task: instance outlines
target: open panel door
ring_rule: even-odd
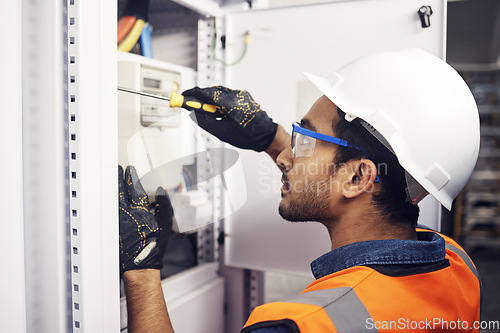
[[[249,90],[254,98],[271,117],[290,131],[292,122],[301,118],[320,94],[303,76],[302,71],[326,77],[341,66],[356,58],[373,52],[418,47],[440,57],[445,58],[446,0],[428,0],[424,2],[413,0],[369,0],[363,1],[342,1],[325,4],[248,11],[228,14],[226,20],[226,61],[230,63],[243,53],[245,33],[248,32],[249,42],[245,56],[238,64],[226,68],[226,85],[235,89]],[[292,223],[284,221],[277,212],[280,199],[280,172],[267,155],[240,150],[240,156],[243,166],[245,182],[237,177],[227,177],[228,186],[246,193],[247,199],[244,205],[226,220],[225,256],[227,265],[260,270],[276,270],[310,275],[309,265],[312,260],[330,250],[330,241],[325,228],[318,223]],[[423,200],[419,223],[439,229],[440,206],[436,200],[430,197]],[[423,29],[417,12],[422,5],[431,6],[433,14],[430,18],[431,26]]]

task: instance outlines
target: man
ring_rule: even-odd
[[[332,242],[332,250],[314,261],[311,267],[316,280],[297,297],[256,307],[242,332],[360,332],[369,331],[402,332],[421,331],[477,332],[480,310],[480,282],[476,269],[469,258],[456,242],[435,232],[416,228],[419,210],[416,204],[429,193],[450,210],[452,201],[466,183],[476,162],[479,145],[479,121],[477,108],[470,91],[456,72],[441,60],[421,50],[412,49],[398,52],[387,52],[361,58],[343,67],[327,79],[306,75],[325,94],[318,99],[300,123],[294,124],[291,138],[283,128],[272,121],[247,92],[220,87],[191,89],[183,94],[220,107],[225,115],[220,121],[204,113],[195,114],[199,125],[222,140],[240,148],[267,152],[283,172],[282,200],[279,206],[279,215],[290,221],[317,221],[326,226]],[[123,273],[129,305],[130,331],[172,331],[159,283],[159,274],[156,270],[144,269],[138,265]],[[152,326],[148,316],[163,319]],[[121,232],[128,219],[120,217]]]

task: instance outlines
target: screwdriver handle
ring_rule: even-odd
[[[215,114],[223,115],[219,107],[214,105],[204,103],[194,97],[190,96],[185,96],[172,92],[170,99],[170,107],[181,107],[188,110],[193,111],[202,111],[210,113]]]

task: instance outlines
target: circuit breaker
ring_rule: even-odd
[[[170,108],[168,101],[130,92],[118,91],[118,102],[119,164],[124,168],[128,165],[135,166],[146,193],[153,199],[158,186],[164,187],[169,194],[175,213],[174,232],[191,232],[212,221],[212,205],[206,192],[197,190],[196,185],[198,181],[196,171],[197,156],[196,147],[197,126],[189,117],[190,112],[179,108]],[[118,86],[140,92],[169,97],[174,92],[180,92],[194,86],[195,73],[192,69],[132,54],[119,52],[118,57]]]
[[[183,171],[183,165],[195,164],[195,134],[196,126],[188,117],[187,112],[177,108],[170,108],[167,101],[131,93],[119,91],[118,99],[119,164],[123,166],[133,165],[136,169],[146,192],[150,195],[154,194],[158,186],[162,186],[168,189],[174,189],[184,182]],[[173,92],[177,92],[193,86],[195,78],[195,72],[191,69],[127,53],[118,53],[118,86],[162,96],[169,96]]]

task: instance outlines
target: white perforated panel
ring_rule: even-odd
[[[71,243],[69,251],[71,262],[69,270],[71,275],[71,325],[74,332],[119,332],[119,282],[117,182],[117,88],[116,65],[116,2],[89,2],[78,0],[68,0],[67,5],[67,125],[68,193],[70,227],[67,236]]]

